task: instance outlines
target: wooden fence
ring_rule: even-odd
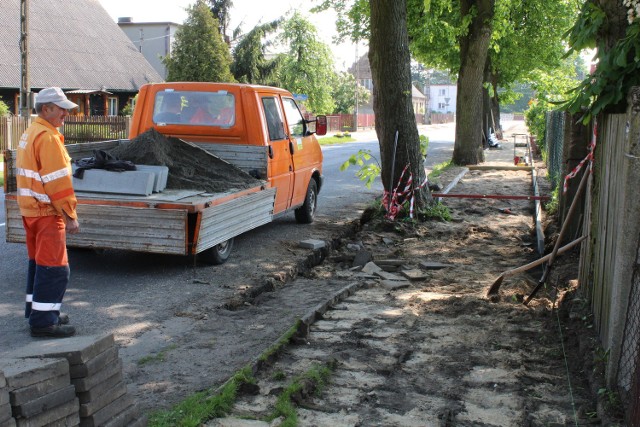
[[[583,230],[589,233],[588,243],[582,246],[580,261],[580,286],[592,305],[594,320],[603,348],[610,352],[606,372],[608,386],[618,391],[626,407],[630,426],[640,427],[640,420],[631,414],[640,414],[640,398],[637,380],[640,370],[640,256],[640,191],[640,145],[636,143],[640,138],[640,114],[630,109],[627,114],[607,115],[600,119],[597,128],[597,141],[593,173],[588,185]]]
[[[64,134],[66,144],[73,144],[81,142],[90,142],[128,138],[130,126],[131,118],[124,116],[68,116],[60,130]],[[32,118],[27,119],[17,116],[9,116],[7,117],[0,117],[0,152],[9,149],[15,149],[20,137],[29,125]]]
[[[0,153],[7,149],[15,149],[20,138],[30,123],[30,119],[25,119],[18,116],[7,116],[3,117],[0,117]]]
[[[108,140],[124,139],[128,138],[131,118],[127,116],[70,116],[65,119],[65,122],[61,130],[65,138],[65,143],[72,144],[82,142],[92,142]]]

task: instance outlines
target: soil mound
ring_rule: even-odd
[[[169,170],[167,189],[183,189],[200,190],[212,193],[226,192],[235,189],[239,190],[253,187],[260,185],[261,181],[253,177],[239,168],[192,144],[177,138],[166,137],[153,128],[139,135],[128,143],[111,150],[110,154],[121,160],[128,160],[136,164],[167,166]]]

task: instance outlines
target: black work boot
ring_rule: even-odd
[[[75,327],[68,325],[51,325],[51,326],[39,328],[31,327],[31,337],[42,337],[63,338],[72,336],[76,333]]]
[[[69,324],[70,320],[69,315],[65,313],[60,313],[58,319],[58,325],[64,325]]]

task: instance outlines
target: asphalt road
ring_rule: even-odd
[[[92,251],[70,250],[71,278],[62,309],[68,312],[81,335],[113,332],[123,347],[136,344],[136,338],[140,332],[162,323],[169,313],[184,309],[209,297],[210,290],[195,283],[220,283],[219,302],[256,280],[256,275],[276,273],[289,261],[298,255],[295,250],[282,250],[302,239],[313,238],[327,239],[345,222],[356,219],[372,198],[380,195],[382,187],[378,179],[369,190],[354,175],[355,169],[339,172],[340,165],[352,154],[363,148],[378,152],[378,144],[374,132],[358,132],[357,138],[359,142],[323,147],[325,184],[319,196],[318,220],[310,225],[297,225],[292,213],[238,237],[230,260],[223,266],[195,265],[193,258],[118,251]],[[5,243],[4,194],[0,191],[0,205],[2,209],[0,225],[0,355],[31,341],[23,314],[26,265],[26,247],[22,244]],[[453,124],[420,128],[431,138],[426,168],[450,158],[453,146]]]

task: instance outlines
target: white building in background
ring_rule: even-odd
[[[171,47],[175,38],[175,34],[180,25],[172,22],[133,22],[131,17],[122,17],[118,19],[118,25],[157,72],[166,80],[167,72],[166,68],[162,62],[162,59],[171,53]]]
[[[429,86],[429,106],[430,112],[445,113],[456,113],[457,85],[454,84],[450,85],[445,85],[433,84]]]

